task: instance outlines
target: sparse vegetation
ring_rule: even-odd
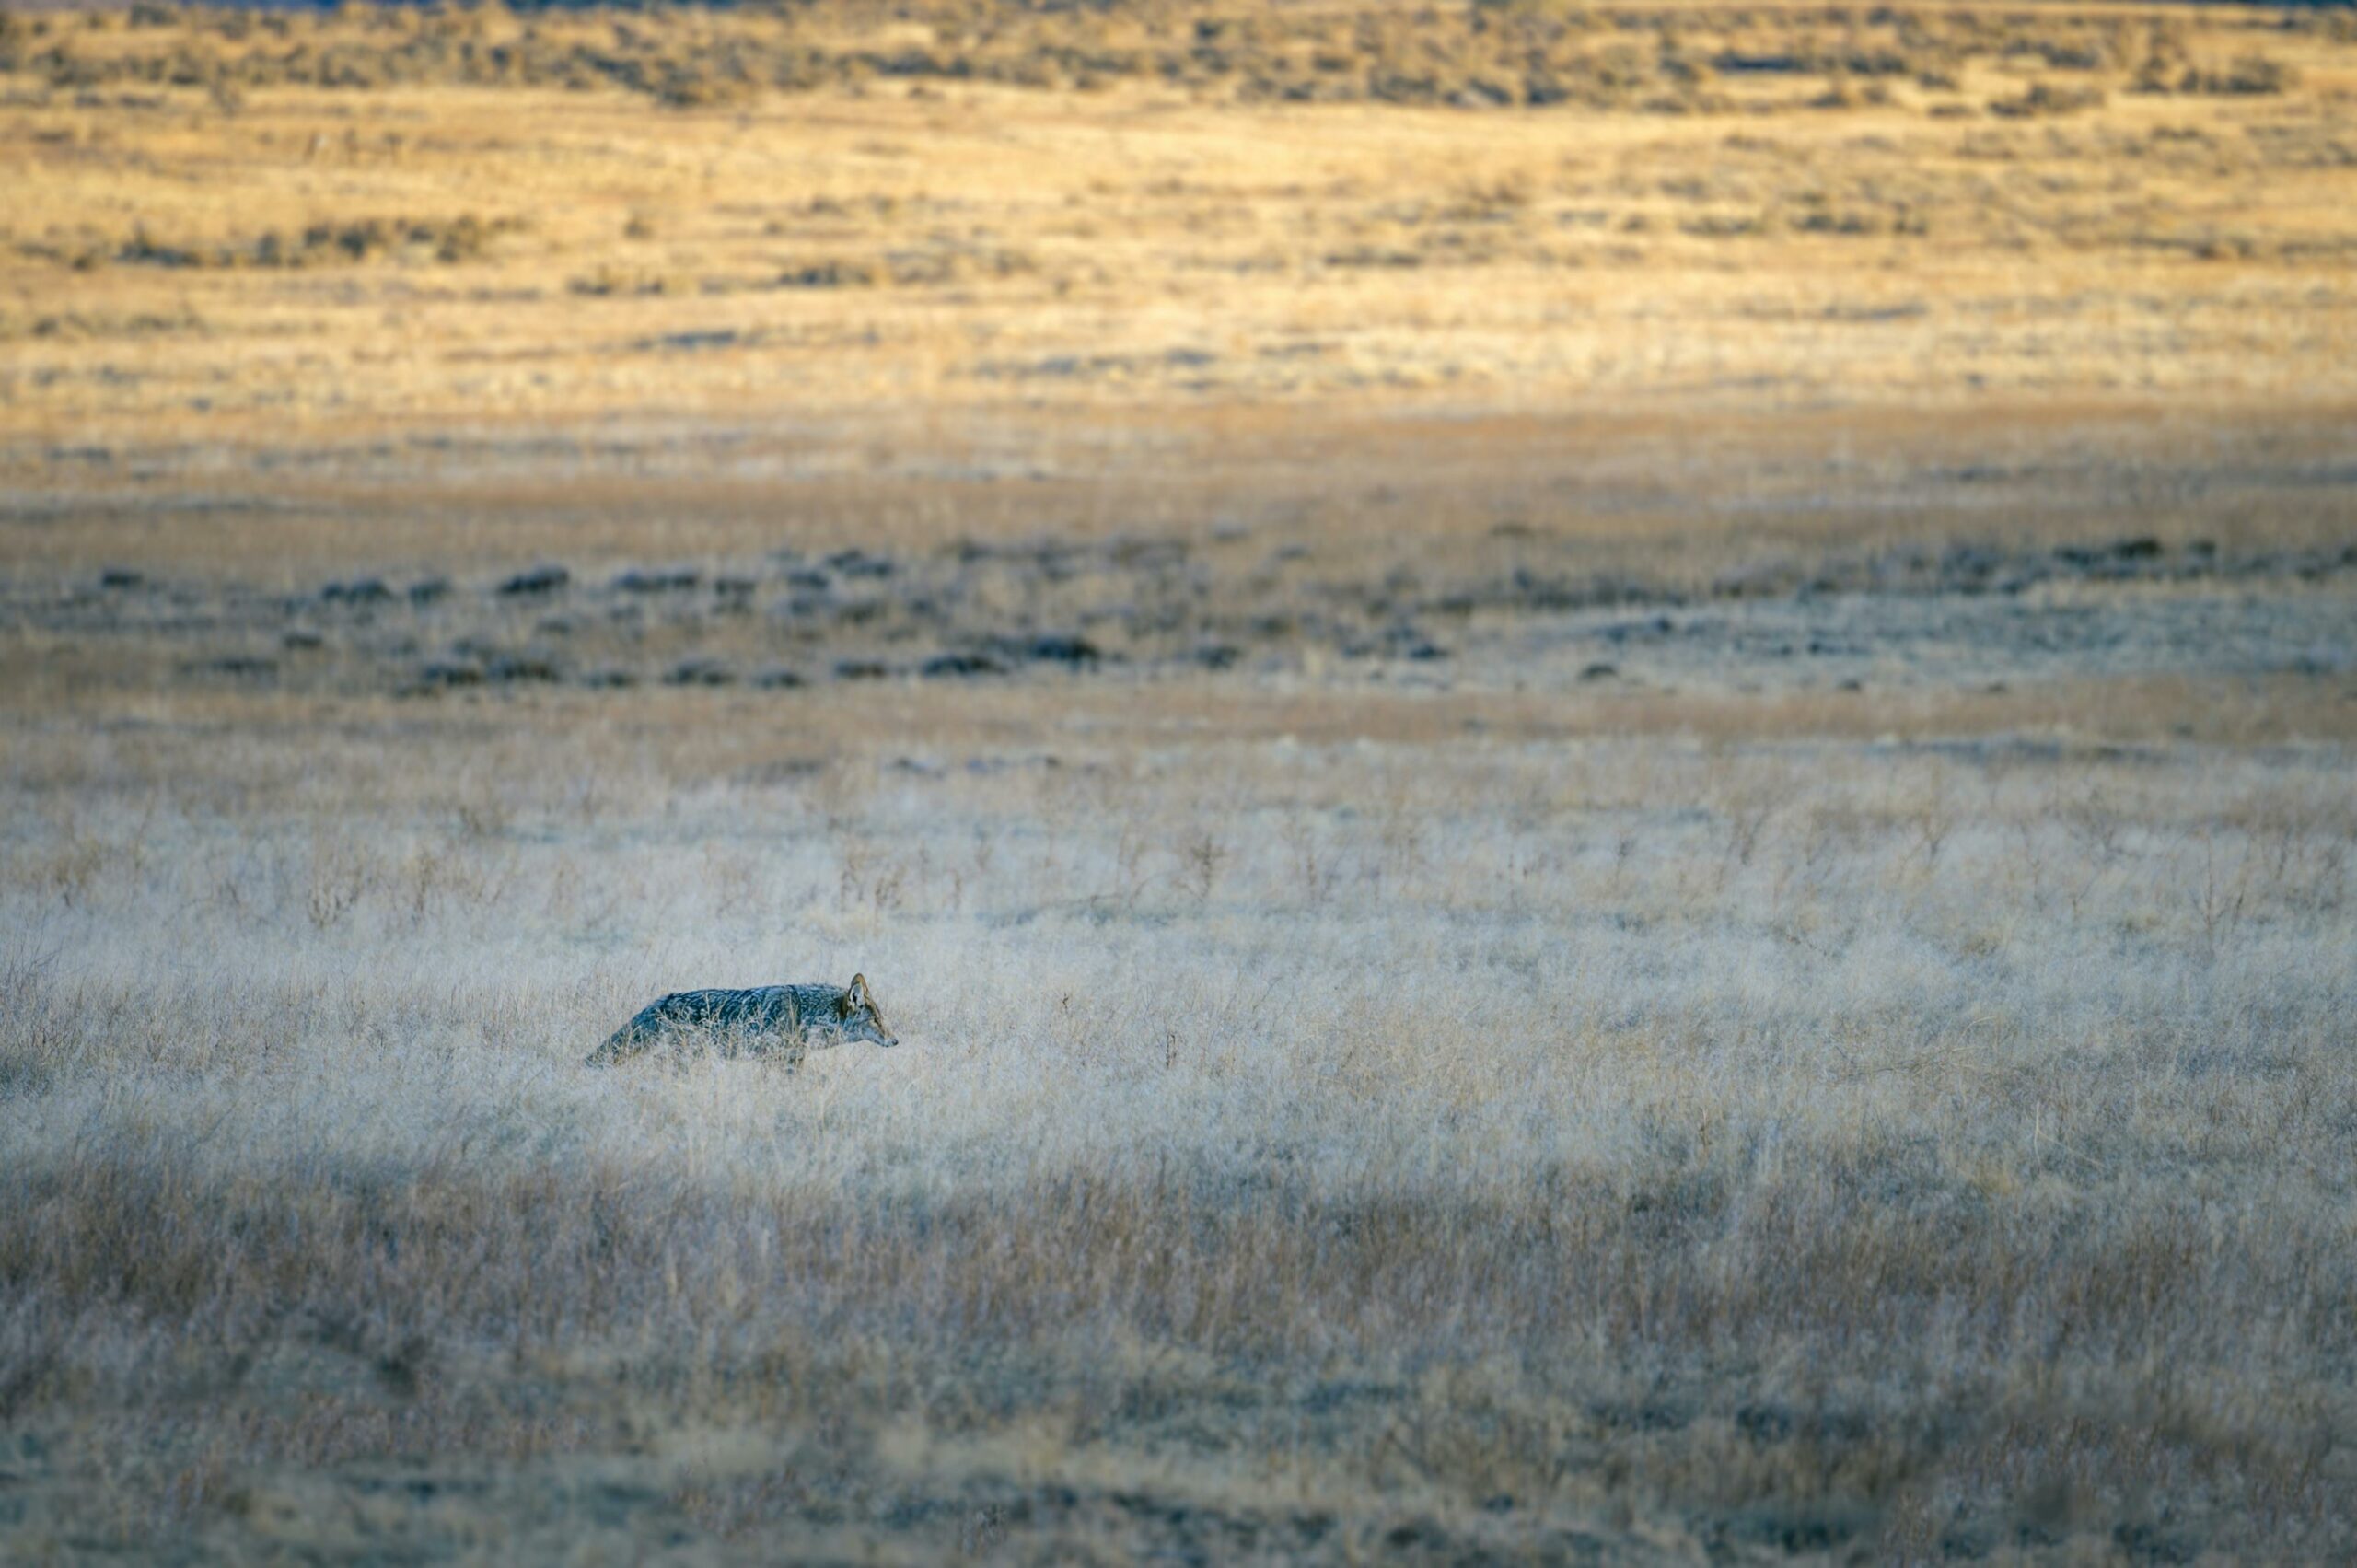
[[[2121,12],[1519,7],[1228,7],[1204,1],[1134,7],[522,10],[171,11],[94,31],[51,14],[17,18],[0,47],[0,129],[12,200],[0,220],[0,296],[20,313],[123,321],[202,314],[206,333],[112,343],[100,369],[79,346],[30,344],[0,368],[9,431],[67,427],[167,485],[188,442],[265,445],[288,430],[452,429],[479,418],[568,420],[697,409],[755,421],[929,409],[1160,409],[1169,402],[1520,400],[1536,406],[1794,407],[1838,397],[1947,406],[2200,397],[2246,405],[2352,395],[2344,274],[2357,245],[2339,87],[2356,54],[2330,17],[2181,7]],[[46,460],[22,439],[0,441],[0,475]],[[346,275],[331,290],[284,275],[329,266]]]
[[[154,238],[144,226],[136,227],[115,254],[116,261],[175,267],[303,267],[399,256],[428,257],[444,264],[476,260],[497,236],[525,226],[514,217],[484,221],[469,215],[449,220],[372,218],[308,226],[297,235],[268,231],[249,239],[211,245],[168,243]],[[27,252],[33,255],[53,254],[33,245]]]

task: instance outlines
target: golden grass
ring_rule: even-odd
[[[1760,558],[1960,540],[2035,546],[2139,533],[2247,547],[2305,548],[2345,541],[2346,514],[2327,475],[2345,458],[2351,412],[2321,398],[2292,408],[2238,414],[2168,402],[1952,412],[1868,407],[1761,413],[1563,412],[1482,414],[1264,405],[815,420],[786,428],[728,415],[377,442],[274,438],[244,451],[199,444],[140,459],[135,447],[29,459],[0,528],[7,559],[44,580],[81,578],[114,564],[301,589],[349,571],[486,572],[551,559],[592,571],[675,558],[747,563],[781,546],[817,552],[860,545],[931,553],[968,540],[1245,536],[1260,551],[1298,542],[1332,570],[1376,576],[1404,556],[1494,552],[1515,531],[1576,545],[1593,568],[1634,570],[1691,586]]]
[[[846,419],[900,439],[1088,412],[1283,404],[1773,412],[1823,405],[2313,407],[2356,392],[2347,273],[2357,241],[2345,143],[2357,58],[2338,23],[2224,9],[1877,12],[1873,19],[1695,4],[1641,14],[1447,8],[1413,26],[1394,13],[1285,12],[1261,30],[1349,52],[1346,101],[1269,101],[1243,64],[1161,75],[1159,48],[1194,58],[1193,26],[1244,29],[1240,59],[1295,48],[1212,6],[1125,20],[1003,17],[940,66],[900,76],[837,66],[910,30],[869,13],[324,17],[230,24],[202,13],[142,27],[18,20],[0,63],[0,142],[13,172],[0,230],[0,444],[16,483],[95,446],[120,470],[184,457],[184,444],[367,444],[413,434],[592,428],[626,443],[649,422],[713,421],[774,433],[810,420],[829,446]],[[668,108],[601,74],[582,84],[485,58],[627,36],[638,52],[826,61],[806,84],[749,87],[725,109]],[[1514,50],[1625,63],[1634,86],[1555,103],[1484,109],[1371,97],[1392,54],[1474,61]],[[1017,85],[986,60],[1065,49],[1060,30],[1101,26],[1164,40],[1090,88]],[[2026,121],[1986,112],[2052,80],[2101,102]],[[2272,91],[2223,91],[2246,55],[2282,67]],[[442,30],[430,69],[368,65]],[[2153,58],[2179,63],[2160,93],[2136,90]],[[338,60],[350,86],[296,80]],[[234,102],[206,85],[242,60]]]

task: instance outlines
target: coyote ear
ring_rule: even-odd
[[[847,995],[854,1000],[865,1001],[868,994],[868,985],[863,973],[855,973],[847,990]]]

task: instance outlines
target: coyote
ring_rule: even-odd
[[[807,1051],[864,1040],[887,1048],[899,1043],[883,1021],[864,975],[855,975],[845,989],[821,983],[776,985],[746,990],[705,990],[666,994],[642,1010],[586,1058],[588,1065],[606,1065],[661,1044],[706,1041],[725,1056],[748,1055],[783,1059],[790,1067],[798,1066]]]

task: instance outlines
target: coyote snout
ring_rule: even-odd
[[[821,983],[776,985],[745,990],[705,990],[668,994],[650,1004],[588,1056],[588,1065],[607,1064],[662,1044],[706,1043],[725,1056],[748,1055],[783,1058],[790,1067],[798,1065],[807,1051],[862,1041],[888,1048],[899,1043],[887,1027],[863,973],[841,988]]]

